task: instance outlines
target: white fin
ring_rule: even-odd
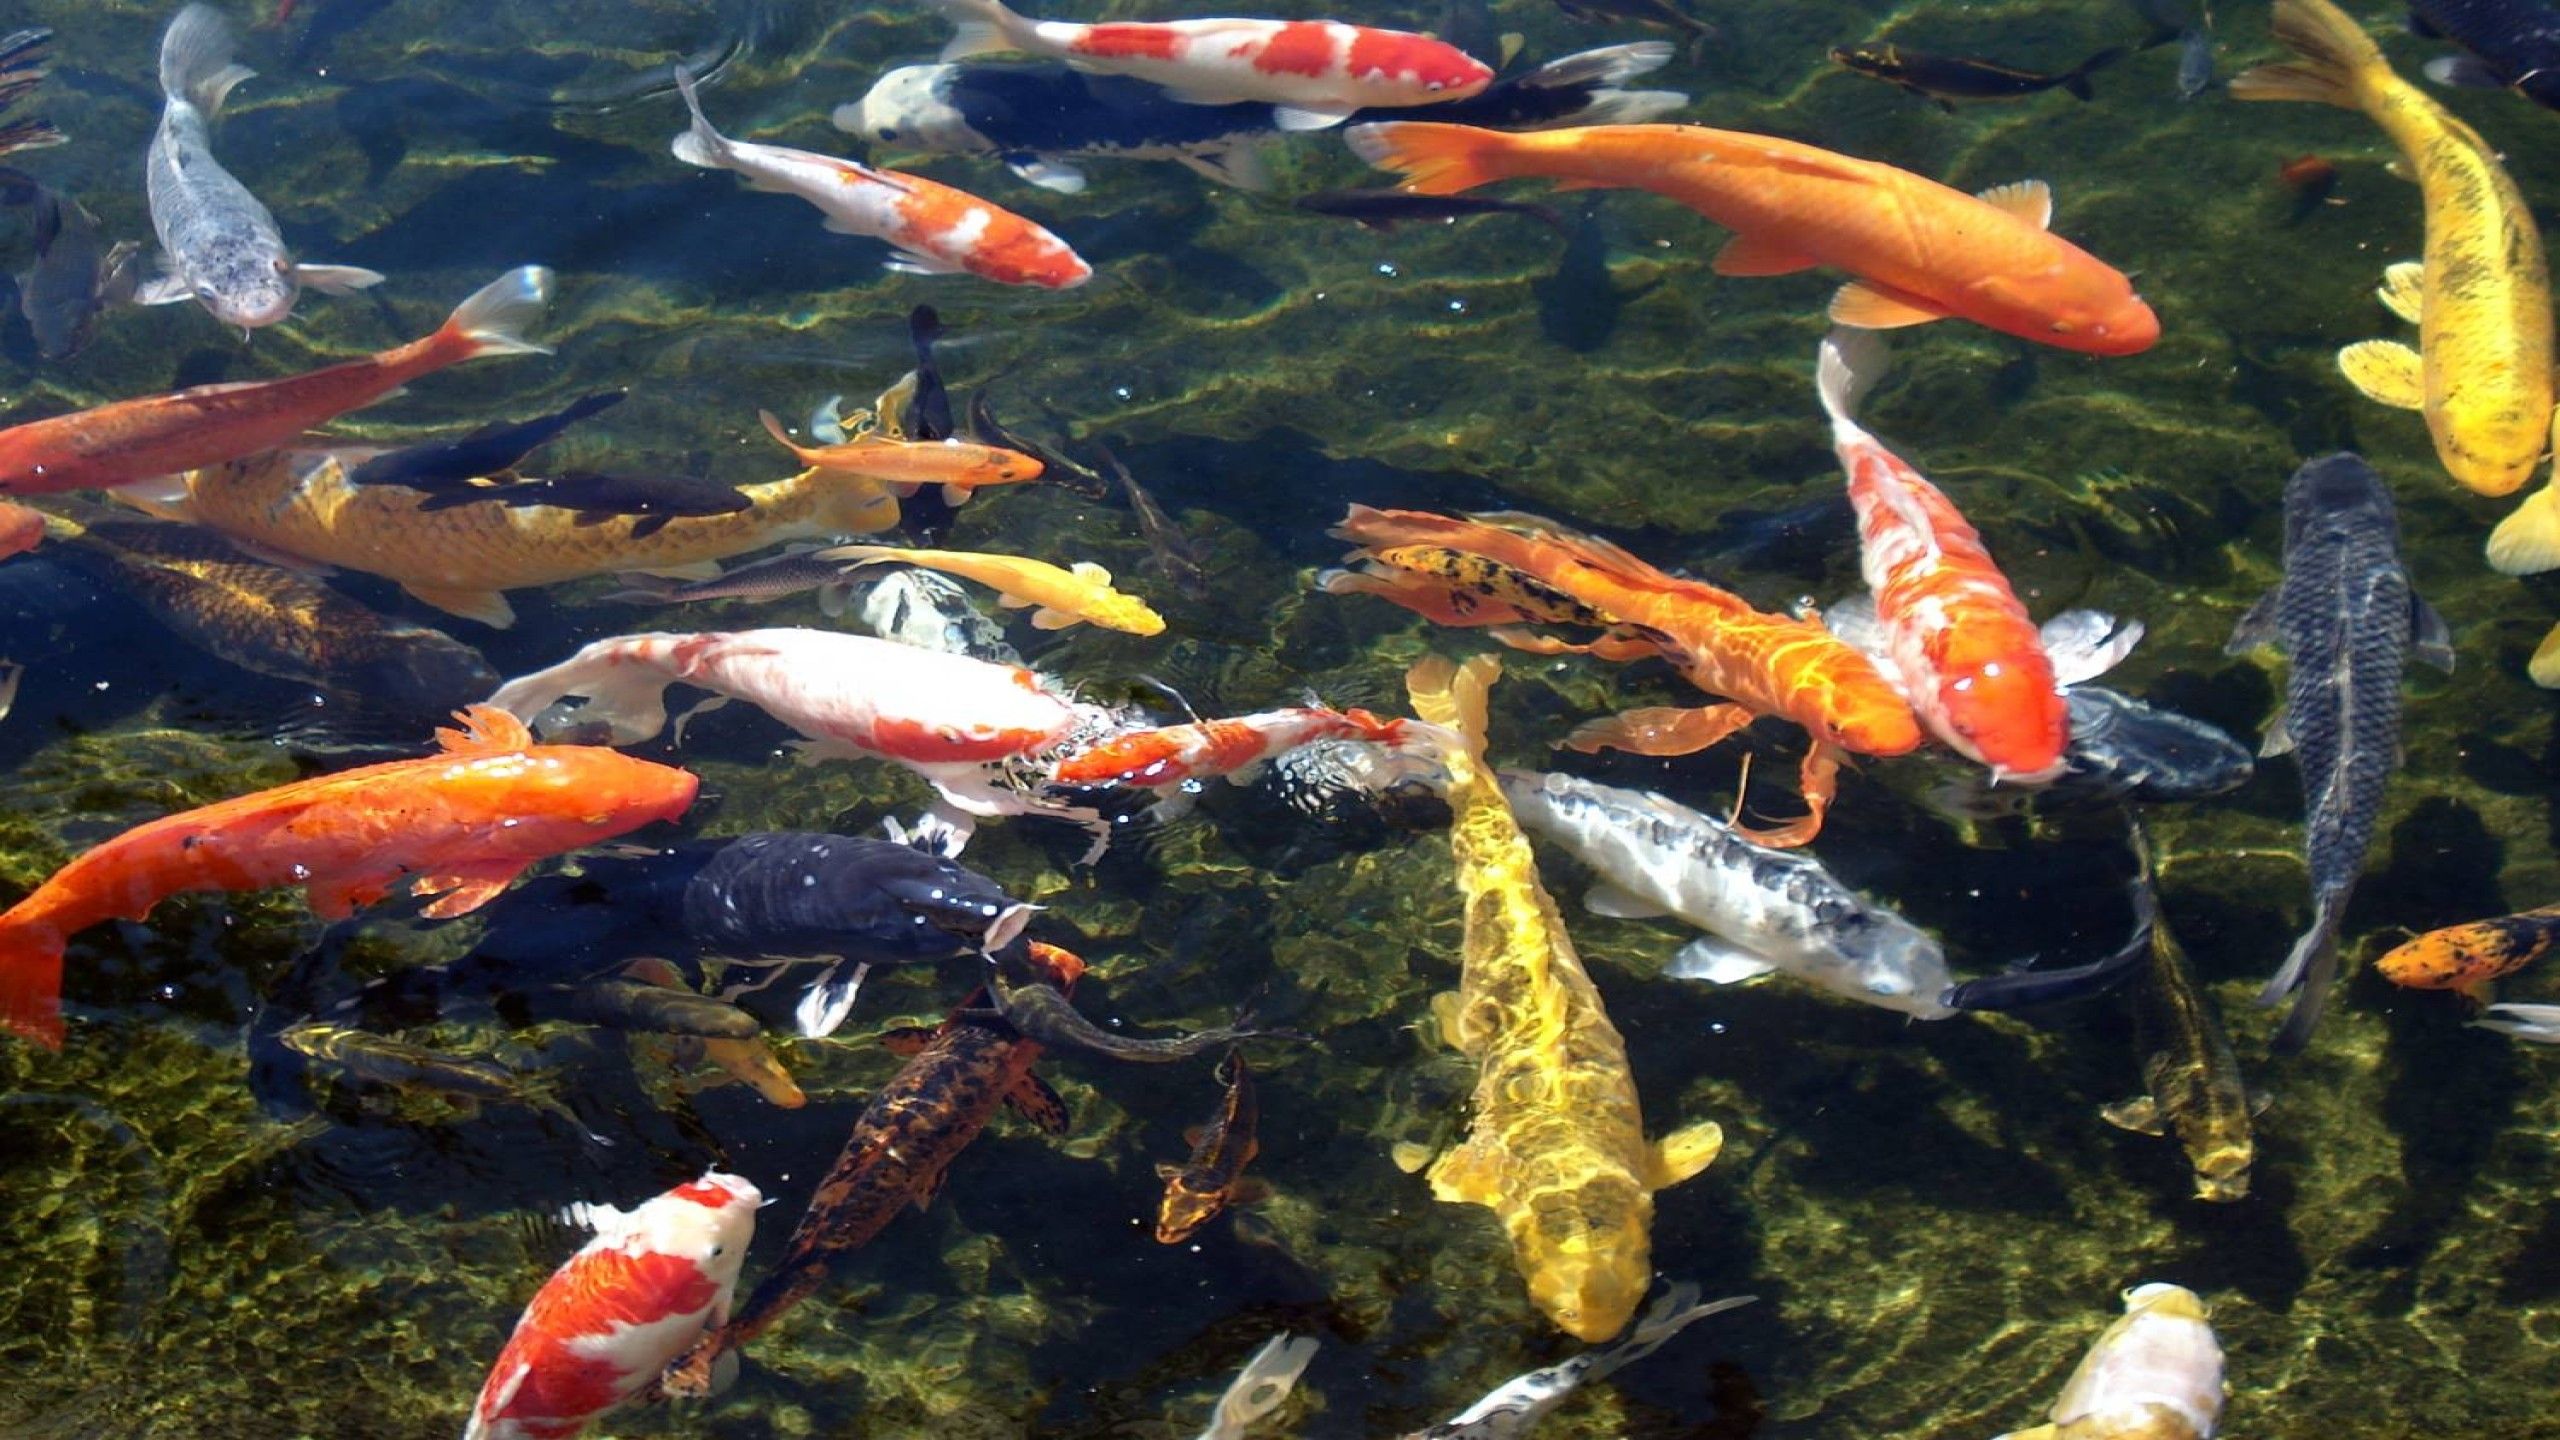
[[[1038,155],[1006,161],[1008,168],[1019,178],[1040,188],[1063,194],[1079,194],[1087,188],[1088,181],[1083,171],[1072,164]]]
[[[811,438],[825,445],[841,445],[847,441],[847,432],[841,418],[842,394],[830,396],[813,410],[805,427]]]
[[[388,277],[361,266],[298,264],[294,268],[295,279],[302,286],[333,295],[347,295],[380,283]]]
[[[2078,609],[2061,613],[2046,622],[2040,632],[2040,641],[2053,667],[2057,686],[2063,688],[2089,681],[2117,666],[2128,656],[2147,632],[2140,620],[2127,620],[2119,629],[2113,616],[2093,610]]]
[[[1890,354],[1883,341],[1868,331],[1842,327],[1831,330],[1821,342],[1817,368],[1817,389],[1821,404],[1834,423],[1835,431],[1863,434],[1855,419],[1856,408],[1889,368]]]
[[[892,272],[925,276],[951,275],[967,273],[963,267],[948,261],[899,248],[882,266]],[[832,221],[826,228],[835,229]]]
[[[2383,283],[2377,289],[2377,296],[2387,308],[2400,318],[2412,324],[2422,324],[2424,265],[2418,261],[2403,261],[2386,266]]]
[[[1872,594],[1859,592],[1846,597],[1819,612],[1821,623],[1837,638],[1872,659],[1889,656],[1890,643],[1876,610]]]
[[[1275,1336],[1250,1359],[1218,1401],[1205,1435],[1222,1438],[1242,1435],[1245,1429],[1273,1413],[1284,1403],[1317,1350],[1318,1342],[1312,1337],[1294,1338],[1285,1333]]]
[[[2560,1005],[2501,1002],[2489,1005],[2483,1017],[2473,1022],[2473,1026],[2538,1044],[2560,1044]]]
[[[1569,54],[1546,63],[1520,77],[1516,83],[1523,88],[1548,89],[1615,84],[1647,74],[1668,64],[1678,52],[1670,41],[1651,40],[1612,45]]]
[[[2506,88],[2506,82],[2484,61],[2470,55],[2442,55],[2429,60],[2421,68],[2429,81],[2450,88],[2493,90]]]
[[[2275,757],[2291,752],[2295,747],[2295,741],[2290,732],[2288,714],[2280,709],[2270,724],[2264,736],[2258,753],[2261,758]]]
[[[802,994],[794,1009],[794,1019],[800,1034],[808,1038],[824,1038],[833,1034],[850,1014],[871,966],[866,961],[854,964],[849,975],[844,974],[841,962]]]
[[[173,271],[165,271],[143,282],[136,287],[132,300],[135,305],[145,307],[165,305],[189,301],[195,299],[192,287],[183,276]]]
[[[570,1203],[557,1212],[557,1217],[562,1223],[591,1231],[607,1240],[617,1240],[623,1235],[634,1213],[609,1204],[582,1201]]]
[[[1590,913],[1605,917],[1625,919],[1647,919],[1660,917],[1670,913],[1661,904],[1635,895],[1613,884],[1603,882],[1592,887],[1584,896],[1585,907]]]
[[[678,65],[674,72],[679,91],[690,114],[690,128],[672,139],[669,148],[674,157],[687,164],[703,168],[728,168],[732,153],[730,142],[713,127],[699,104],[696,88],[688,69]]]
[[[1304,132],[1330,128],[1343,122],[1357,107],[1321,108],[1283,105],[1274,107],[1273,117],[1276,127],[1285,132]],[[1234,97],[1220,97],[1191,103],[1231,103]],[[1175,99],[1185,98],[1177,93]]]
[[[1624,1338],[1604,1350],[1590,1353],[1588,1368],[1580,1378],[1586,1383],[1597,1381],[1630,1363],[1645,1358],[1687,1326],[1699,1320],[1755,1302],[1756,1296],[1744,1295],[1698,1304],[1699,1289],[1695,1284],[1684,1282],[1673,1285]]]
[[[1627,91],[1603,89],[1592,93],[1589,103],[1580,110],[1527,129],[1551,129],[1603,124],[1634,124],[1649,123],[1689,106],[1692,98],[1687,92],[1668,90]]]
[[[552,271],[537,264],[514,268],[466,298],[447,319],[444,329],[457,332],[474,345],[472,358],[516,354],[551,354],[548,348],[523,339],[522,330],[543,314],[551,294]]]
[[[1739,983],[1770,973],[1776,969],[1775,965],[1713,936],[1700,936],[1677,951],[1664,972],[1667,977],[1702,981],[1719,985]]]
[[[956,23],[955,33],[944,47],[939,58],[946,63],[975,55],[1001,53],[1044,53],[1027,47],[1016,32],[1028,27],[1023,18],[1010,12],[999,0],[934,0],[935,6]]]
[[[158,64],[160,84],[165,97],[183,99],[210,119],[218,114],[232,88],[255,73],[233,62],[235,39],[230,23],[219,11],[204,3],[188,4],[173,18],[163,35]]]
[[[1249,192],[1265,192],[1271,187],[1271,177],[1258,146],[1249,143],[1211,149],[1179,152],[1173,158],[1191,170],[1215,182]]]
[[[1992,187],[1977,193],[1977,198],[2042,230],[2049,229],[2053,206],[2050,187],[2041,179],[2026,179]]]

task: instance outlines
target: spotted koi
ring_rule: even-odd
[[[1427,739],[1431,728],[1414,721],[1381,717],[1362,709],[1340,711],[1313,705],[1127,733],[1065,757],[1054,767],[1051,777],[1056,784],[1075,786],[1114,784],[1147,789],[1167,789],[1200,779],[1224,776],[1237,783],[1248,783],[1263,763],[1282,753],[1323,740],[1346,739],[1402,747]]]

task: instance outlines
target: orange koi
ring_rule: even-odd
[[[2493,982],[2545,956],[2560,939],[2560,905],[2433,930],[2396,947],[2376,961],[2375,970],[2390,982],[2407,988],[2453,990],[2478,1003],[2487,1003],[2493,993]]]
[[[1346,739],[1402,747],[1427,738],[1433,727],[1402,718],[1383,718],[1363,709],[1340,711],[1314,705],[1131,732],[1110,739],[1062,759],[1051,772],[1054,784],[1084,786],[1112,784],[1151,789],[1166,789],[1201,779],[1222,776],[1246,784],[1263,763],[1280,754],[1321,740]]]
[[[1331,569],[1318,574],[1317,587],[1331,594],[1370,594],[1397,604],[1444,625],[1461,628],[1542,623],[1608,629],[1618,622],[1613,618],[1516,569],[1480,556],[1443,546],[1390,546],[1365,559],[1358,569]]]
[[[1737,232],[1713,261],[1717,274],[1773,277],[1827,265],[1857,277],[1830,302],[1833,322],[1864,328],[1897,328],[1954,316],[2021,338],[2092,354],[2125,355],[2148,349],[2159,337],[2159,322],[2122,273],[2047,230],[2053,200],[2043,181],[2018,181],[1972,196],[1899,168],[1772,137],[1682,125],[1601,125],[1516,133],[1437,123],[1403,121],[1353,126],[1345,139],[1368,164],[1402,173],[1404,190],[1450,195],[1503,179],[1539,176],[1573,188],[1640,188],[1664,195]]]
[[[502,710],[475,705],[460,714],[461,728],[437,730],[440,753],[301,780],[162,818],[136,827],[74,859],[0,917],[0,1024],[52,1050],[64,1039],[59,998],[64,947],[69,936],[109,919],[143,920],[161,900],[180,893],[302,886],[316,915],[341,920],[414,875],[413,894],[437,897],[422,912],[433,919],[462,915],[488,902],[534,862],[682,814],[694,800],[699,781],[685,771],[590,746],[537,745],[523,724]]]
[[[1812,742],[1800,766],[1800,786],[1808,815],[1772,830],[1741,832],[1755,842],[1778,847],[1801,845],[1817,834],[1835,789],[1837,768],[1847,754],[1895,756],[1917,749],[1924,736],[1911,706],[1868,658],[1818,623],[1758,611],[1737,596],[1705,582],[1673,578],[1616,545],[1531,516],[1501,513],[1464,519],[1354,505],[1333,535],[1361,545],[1351,559],[1374,560],[1404,545],[1435,545],[1468,551],[1520,571],[1620,623],[1593,644],[1574,645],[1495,634],[1509,644],[1546,653],[1587,652],[1612,660],[1659,654],[1697,688],[1728,702],[1699,709],[1643,708],[1581,726],[1563,743],[1586,752],[1612,747],[1652,755],[1682,755],[1712,746],[1765,714],[1805,728]]]
[[[780,420],[769,411],[758,411],[765,430],[809,469],[859,476],[890,485],[903,497],[926,485],[940,485],[946,503],[961,504],[979,488],[1035,481],[1043,474],[1043,464],[1034,457],[1001,447],[950,439],[928,441],[893,438],[875,430],[863,432],[840,443],[805,446],[794,441]]]
[[[44,514],[26,507],[0,501],[0,560],[32,549],[45,537],[46,525]]]
[[[372,404],[415,379],[456,364],[486,356],[550,353],[521,337],[521,328],[541,313],[549,294],[552,273],[540,266],[525,266],[508,273],[465,300],[439,329],[424,338],[357,360],[277,380],[216,384],[105,405],[0,430],[0,497],[112,487],[228,462],[281,446],[341,414]]]
[[[1859,425],[1851,412],[1884,369],[1882,344],[1870,335],[1843,330],[1822,342],[1818,388],[1860,527],[1862,569],[1892,664],[1919,718],[1940,741],[2005,778],[2035,783],[2058,775],[2069,736],[2068,710],[2037,627],[1969,523],[1938,488]]]

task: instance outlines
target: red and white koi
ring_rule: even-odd
[[[1133,77],[1164,87],[1175,100],[1196,104],[1267,103],[1276,107],[1275,122],[1286,131],[1332,127],[1360,108],[1421,106],[1473,96],[1493,81],[1493,71],[1462,50],[1426,35],[1338,22],[1216,18],[1157,23],[1082,23],[1035,20],[1014,12],[999,0],[935,0],[959,27],[940,57],[946,62],[985,52],[1017,52],[1061,60],[1088,71]]]
[[[567,697],[586,702],[559,723],[603,722],[618,746],[651,739],[668,725],[663,691],[677,682],[720,695],[694,715],[733,699],[746,700],[809,738],[798,749],[802,762],[870,757],[891,760],[924,777],[942,796],[940,811],[965,838],[975,817],[1036,814],[1075,821],[1095,831],[1097,857],[1107,836],[1093,810],[1035,797],[1006,782],[1006,767],[1030,762],[1113,723],[1107,711],[1053,694],[1033,671],[856,635],[794,627],[728,632],[634,634],[593,642],[562,663],[506,683],[488,702],[528,719]]]
[[[675,158],[698,167],[735,171],[754,189],[796,195],[824,212],[828,231],[881,238],[896,248],[886,267],[894,271],[928,275],[967,273],[1000,283],[1067,290],[1090,279],[1092,269],[1061,239],[1038,224],[966,192],[920,176],[879,169],[820,153],[733,140],[717,132],[701,109],[691,77],[680,69],[676,78],[691,115],[691,127],[670,142]]]
[[[1433,747],[1446,738],[1444,731],[1416,720],[1380,717],[1361,708],[1343,711],[1313,705],[1129,732],[1069,755],[1055,766],[1050,777],[1057,784],[1079,786],[1112,784],[1162,790],[1221,775],[1236,783],[1249,783],[1264,763],[1283,753],[1323,740],[1350,739],[1398,748]]]
[[[1942,491],[1855,422],[1853,407],[1887,367],[1883,344],[1865,331],[1835,330],[1821,345],[1817,382],[1859,525],[1862,569],[1882,633],[1880,655],[1931,735],[1967,757],[1991,767],[1996,778],[2033,783],[2059,775],[2069,735],[2068,709],[2040,631],[1972,527]]]
[[[566,1440],[641,1389],[705,1330],[726,1323],[762,1196],[753,1182],[714,1170],[626,1212],[608,1205],[574,1206],[573,1214],[594,1228],[597,1235],[552,1275],[529,1303],[478,1395],[463,1440]]]

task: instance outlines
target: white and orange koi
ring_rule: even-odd
[[[971,274],[1000,283],[1066,290],[1089,280],[1092,269],[1061,239],[1034,222],[965,192],[916,175],[879,169],[814,152],[733,140],[718,133],[701,110],[691,77],[680,69],[676,77],[691,115],[691,128],[671,141],[672,154],[689,165],[737,172],[754,189],[800,196],[826,214],[825,228],[836,233],[876,237],[896,247],[887,269],[916,274]]]
[[[478,1395],[463,1440],[567,1440],[640,1390],[705,1330],[726,1323],[762,1196],[757,1186],[741,1177],[713,1170],[626,1212],[607,1205],[578,1205],[573,1213],[596,1230],[595,1237],[551,1275],[529,1303]]]
[[[1091,72],[1129,76],[1164,87],[1175,100],[1199,104],[1261,102],[1276,106],[1276,124],[1286,131],[1331,127],[1361,108],[1423,106],[1472,96],[1491,83],[1494,71],[1461,50],[1427,35],[1323,20],[1298,21],[1222,18],[1155,23],[1084,24],[1030,19],[1009,9],[999,0],[935,0],[959,27],[940,57],[947,62],[983,52],[1017,52],[1061,60]]]
[[[1221,776],[1247,784],[1264,763],[1286,752],[1324,740],[1353,740],[1401,748],[1438,744],[1447,734],[1418,720],[1381,717],[1360,708],[1344,711],[1308,706],[1129,732],[1068,756],[1054,767],[1051,778],[1058,784],[1081,786],[1113,784],[1150,789],[1166,789],[1201,779]]]
[[[562,724],[604,723],[618,745],[654,738],[668,723],[663,691],[677,682],[752,703],[808,738],[798,749],[802,762],[871,757],[898,763],[932,783],[942,799],[939,811],[965,839],[976,817],[1039,814],[1083,824],[1096,835],[1095,857],[1108,842],[1095,811],[1032,796],[1005,782],[1005,767],[1033,761],[1111,723],[1106,711],[1054,695],[1033,671],[856,635],[797,628],[772,628],[737,632],[643,633],[596,641],[559,664],[506,683],[488,703],[529,719],[567,697],[585,701]]]
[[[1859,524],[1862,570],[1882,632],[1882,655],[1924,725],[1941,742],[1993,770],[1995,777],[2031,783],[2058,775],[2069,736],[2068,709],[2038,628],[1970,524],[1937,487],[1858,424],[1853,409],[1887,366],[1883,344],[1867,332],[1841,329],[1822,341],[1817,384]]]

